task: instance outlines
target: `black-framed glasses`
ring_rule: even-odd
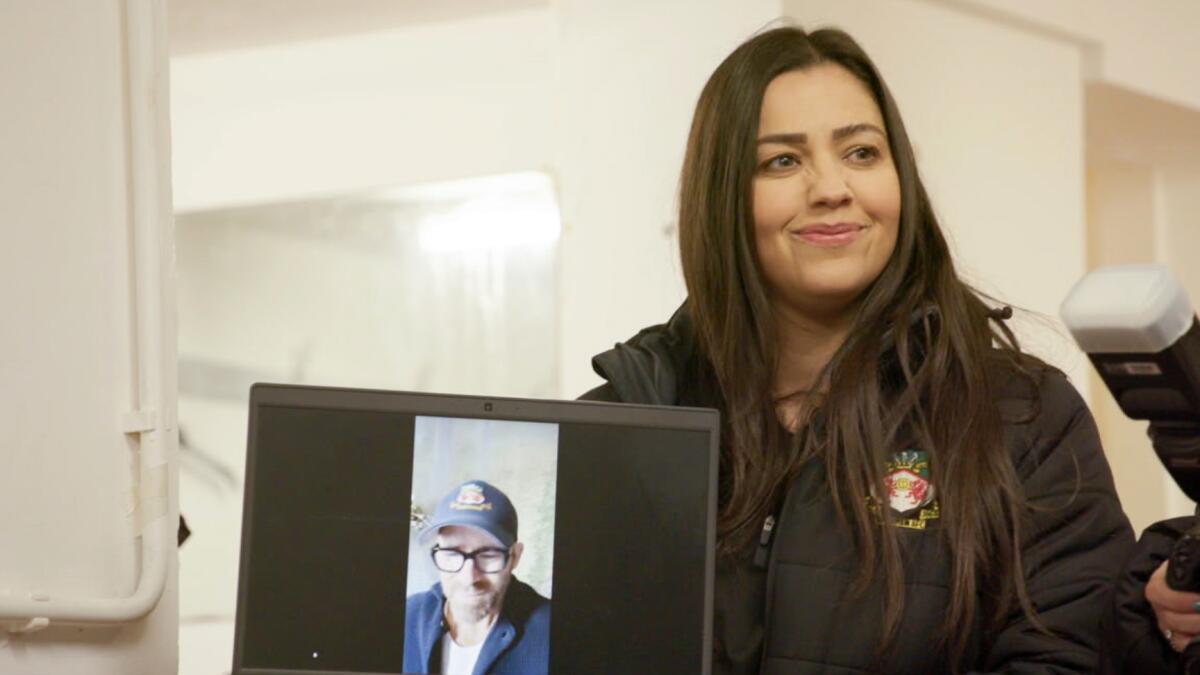
[[[488,574],[500,572],[507,566],[510,554],[510,549],[490,547],[482,548],[469,553],[455,548],[444,548],[435,545],[432,549],[431,556],[435,565],[440,571],[448,573],[456,573],[461,571],[468,559],[472,560],[477,570]]]

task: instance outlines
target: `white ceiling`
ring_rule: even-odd
[[[390,29],[422,22],[453,20],[475,15],[546,5],[550,0],[168,0],[168,22],[172,56],[326,38],[349,34]]]

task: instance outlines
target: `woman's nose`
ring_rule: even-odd
[[[852,194],[839,167],[823,166],[814,166],[811,172],[811,180],[808,190],[808,199],[810,207],[816,209],[833,210],[846,205],[852,201]]]

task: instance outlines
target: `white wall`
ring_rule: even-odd
[[[1191,166],[1166,167],[1157,174],[1160,205],[1165,230],[1163,234],[1166,241],[1162,249],[1166,259],[1162,261],[1169,264],[1178,276],[1181,283],[1188,291],[1194,307],[1200,304],[1200,231],[1200,155]],[[1200,105],[1196,110],[1196,123],[1194,139],[1200,147]]]
[[[178,515],[173,464],[161,468],[169,491],[160,513],[142,529],[135,504],[149,517],[151,503],[137,498],[139,453],[174,461],[173,315],[158,316],[154,308],[169,294],[170,206],[166,153],[166,67],[165,22],[160,6],[138,1],[63,0],[51,3],[0,3],[0,87],[4,94],[4,121],[0,128],[0,306],[5,308],[4,329],[0,331],[0,532],[0,606],[29,598],[31,590],[50,595],[46,613],[67,609],[73,599],[109,599],[130,596],[140,578],[153,578],[152,569],[140,569],[139,549],[150,545],[150,527],[165,533],[166,586],[155,610],[144,620],[104,627],[57,625],[24,636],[0,632],[0,672],[8,674],[161,674],[175,671],[177,618],[174,533]],[[121,419],[139,408],[158,411],[151,433],[127,435]],[[161,238],[164,250],[150,246]]]
[[[1200,4],[1192,0],[1153,0],[1149,2],[1131,2],[1124,0],[926,0],[975,12],[981,16],[1055,34],[1066,40],[1078,42],[1089,52],[1090,67],[1089,78],[1195,109],[1200,109],[1200,89],[1197,85],[1197,67],[1200,63],[1200,41],[1195,40],[1200,27]]]
[[[553,46],[554,25],[549,10],[538,8],[313,42],[173,58],[172,91],[175,204],[180,211],[335,194],[376,186],[441,180],[548,167],[551,162]]]

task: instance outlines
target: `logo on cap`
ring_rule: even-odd
[[[478,528],[492,535],[505,546],[510,546],[516,540],[518,525],[517,514],[511,502],[502,490],[483,480],[467,480],[448,491],[439,501],[432,518],[426,523],[418,541],[425,543],[443,527],[454,525]]]
[[[449,508],[455,510],[484,511],[491,511],[493,507],[492,503],[486,500],[483,487],[475,483],[469,483],[461,486],[457,495],[453,501],[449,504]]]

